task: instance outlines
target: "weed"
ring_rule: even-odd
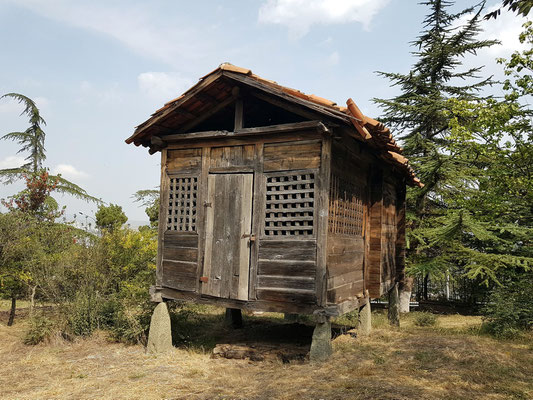
[[[437,323],[437,317],[436,315],[429,312],[417,312],[415,317],[414,320],[414,324],[417,326],[425,327],[430,326],[435,326]]]

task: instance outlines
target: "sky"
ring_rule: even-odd
[[[408,72],[413,62],[410,44],[420,32],[427,9],[416,0],[242,0],[154,1],[127,0],[0,0],[0,94],[13,92],[25,94],[36,102],[45,121],[47,159],[44,166],[85,188],[88,193],[106,202],[121,205],[133,226],[147,219],[143,208],[133,201],[132,194],[138,190],[157,188],[160,177],[160,153],[150,156],[146,148],[125,144],[124,140],[157,109],[195,84],[199,78],[225,62],[248,68],[258,75],[296,89],[330,99],[343,106],[347,98],[352,97],[366,115],[379,119],[380,111],[371,98],[391,98],[398,91],[375,71]],[[518,37],[523,19],[503,11],[499,19],[484,22],[482,38],[498,38],[502,44],[464,60],[465,66],[486,65],[485,73],[502,78],[501,67],[494,62],[497,57],[507,57],[520,47]],[[21,105],[3,98],[0,102],[0,134],[25,130],[28,124]],[[16,143],[1,141],[0,146],[0,168],[21,166],[25,155],[17,153]],[[59,196],[59,202],[67,206],[67,216],[81,212],[91,220],[97,205]],[[0,198],[6,198],[23,188],[19,185],[0,186]],[[475,4],[475,0],[457,0],[456,10]],[[488,0],[487,9],[494,9],[501,2]]]

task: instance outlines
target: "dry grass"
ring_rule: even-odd
[[[23,345],[21,339],[26,324],[21,321],[10,329],[0,322],[0,359],[3,367],[0,376],[0,397],[8,399],[284,399],[533,399],[533,345],[531,336],[520,341],[500,341],[477,334],[480,323],[479,317],[440,316],[437,327],[415,327],[411,315],[404,319],[400,331],[388,328],[382,315],[374,314],[376,328],[371,337],[355,338],[349,335],[338,336],[334,341],[335,355],[324,364],[268,362],[253,362],[241,360],[211,359],[208,351],[203,352],[196,347],[175,348],[170,354],[159,356],[146,355],[142,346],[128,346],[108,342],[104,334],[98,334],[89,339],[69,343],[59,340],[33,347]],[[247,317],[248,326],[259,323],[279,325],[282,321],[271,315],[264,319]]]

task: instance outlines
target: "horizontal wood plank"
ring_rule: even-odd
[[[169,173],[174,172],[190,172],[198,170],[201,168],[201,151],[200,147],[195,149],[190,149],[168,150],[167,155],[167,170]]]
[[[316,303],[316,295],[315,291],[302,291],[298,292],[293,289],[273,288],[267,289],[257,289],[257,300],[272,301],[286,303],[308,303],[312,304]]]
[[[296,292],[300,290],[306,290],[314,292],[315,288],[314,276],[308,277],[297,277],[275,276],[271,276],[259,275],[257,279],[257,289],[280,288],[291,290]]]
[[[288,239],[286,240],[260,240],[259,245],[259,259],[264,260],[287,260],[310,261],[316,261],[316,240],[292,240]]]
[[[316,169],[320,167],[321,141],[316,141],[318,142],[302,144],[298,142],[283,143],[277,144],[266,144],[264,148],[264,171],[294,170],[303,169]]]
[[[258,275],[279,275],[291,277],[292,276],[314,276],[316,269],[316,263],[313,261],[287,260],[266,260],[258,259]]]

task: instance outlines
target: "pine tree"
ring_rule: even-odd
[[[26,163],[17,168],[0,169],[0,180],[5,184],[10,184],[17,180],[26,179],[29,175],[34,177],[44,173],[48,174],[48,170],[43,167],[43,164],[46,159],[45,138],[46,136],[43,127],[47,124],[40,114],[40,111],[33,100],[26,96],[16,93],[9,93],[0,97],[0,99],[7,98],[12,98],[24,105],[24,111],[20,114],[28,116],[30,125],[24,132],[11,132],[0,137],[0,140],[10,140],[16,142],[21,146],[17,153],[27,153]],[[100,200],[88,194],[84,189],[72,182],[58,175],[50,175],[50,179],[57,181],[54,191],[65,194],[68,194],[80,199],[91,201],[100,202]],[[53,208],[58,205],[50,196],[47,200]]]
[[[411,44],[417,49],[413,53],[417,60],[408,74],[382,72],[377,73],[390,80],[393,86],[397,86],[402,90],[399,95],[390,99],[373,99],[384,111],[381,119],[399,133],[404,145],[404,151],[425,187],[408,190],[407,206],[411,232],[424,228],[433,228],[446,206],[443,202],[444,193],[462,186],[461,178],[465,167],[449,149],[450,98],[468,101],[479,99],[481,90],[494,82],[489,78],[479,78],[482,67],[461,69],[463,57],[498,43],[494,40],[478,40],[483,3],[456,13],[450,12],[453,2],[442,0],[431,0],[421,3],[431,9],[423,23],[423,30],[418,38]],[[412,234],[407,255],[407,266],[420,267],[420,253],[424,253],[423,261],[434,258],[435,249],[424,247],[420,237]],[[408,302],[412,288],[412,277],[400,284],[402,304],[401,311],[408,311]],[[433,264],[423,263],[426,268],[425,274],[436,268]],[[459,25],[460,19],[468,17],[464,24]]]

